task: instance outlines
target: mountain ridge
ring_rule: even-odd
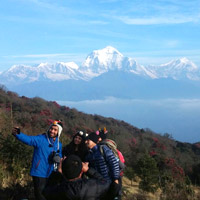
[[[9,69],[5,71],[0,74],[1,82],[3,84],[11,85],[14,84],[28,83],[38,81],[62,81],[71,79],[89,81],[98,76],[104,73],[111,71],[122,71],[130,73],[135,74],[144,78],[152,79],[167,78],[171,78],[177,80],[187,80],[200,81],[200,69],[191,61],[186,58],[182,58],[173,60],[165,64],[157,65],[150,65],[146,66],[140,65],[137,61],[132,58],[126,57],[121,54],[118,50],[110,46],[104,48],[99,50],[95,50],[88,55],[83,63],[79,66],[74,62],[57,62],[54,64],[45,63],[41,63],[35,66],[25,65],[14,65]]]
[[[58,62],[54,64],[44,63],[35,66],[23,65],[15,65],[0,75],[0,83],[6,86],[9,90],[14,91],[23,96],[33,97],[38,96],[50,100],[67,100],[78,101],[90,99],[104,99],[109,96],[120,98],[175,98],[200,98],[199,92],[200,88],[200,69],[191,61],[186,58],[177,59],[161,65],[157,66],[150,65],[146,67],[137,63],[133,58],[125,57],[116,49],[113,47],[109,46],[99,50],[95,50],[87,56],[85,61],[79,66],[74,62]],[[57,91],[55,96],[51,91]]]

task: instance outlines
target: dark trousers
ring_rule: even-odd
[[[47,182],[47,178],[45,178],[33,176],[32,179],[33,177],[34,192],[35,196],[35,200],[45,200],[44,195],[43,197],[42,192],[45,187]]]
[[[122,177],[120,175],[119,182],[120,187],[118,195],[118,200],[121,200],[122,196]]]

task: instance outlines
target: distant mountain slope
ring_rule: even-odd
[[[98,99],[103,99],[110,95],[119,98],[199,98],[200,94],[200,70],[194,63],[185,58],[178,59],[159,66],[154,66],[150,65],[146,67],[139,64],[133,59],[123,56],[119,51],[109,45],[108,47],[99,50],[95,50],[87,56],[86,60],[79,67],[76,63],[72,62],[65,63],[61,62],[54,64],[42,63],[36,66],[16,65],[13,66],[8,70],[0,74],[0,83],[4,84],[8,89],[29,97],[33,97],[36,96],[51,100],[75,100]],[[56,90],[56,95],[51,92]]]
[[[73,62],[63,63],[65,62],[58,62],[55,64],[42,63],[38,65],[34,66],[20,65],[15,65],[6,71],[0,74],[1,83],[9,85],[40,81],[53,81],[76,80],[90,80],[104,73],[112,71],[128,72],[139,76],[148,78],[152,79],[167,78],[172,78],[176,80],[182,80],[186,79],[193,80],[200,80],[200,71],[198,67],[192,62],[185,58],[174,60],[168,63],[157,66],[150,65],[145,67],[137,63],[133,58],[129,58],[124,56],[116,49],[110,46],[103,48],[105,49],[95,50],[89,54],[83,63],[79,66]]]
[[[131,74],[126,72],[112,71],[103,74],[89,81],[79,80],[68,80],[57,83],[50,81],[40,81],[18,85],[14,85],[8,89],[15,91],[21,95],[32,97],[38,96],[48,100],[65,100],[76,101],[96,99],[104,99],[107,97],[112,96],[118,98],[149,98],[153,99],[166,98],[200,98],[200,82],[186,81],[182,80],[180,81],[169,78],[157,79],[144,79],[137,75]]]
[[[186,58],[180,58],[182,59],[178,59],[170,61],[169,63],[163,64],[159,66],[147,66],[148,70],[158,78],[171,78],[177,80],[200,80],[200,71],[198,67],[191,61]]]

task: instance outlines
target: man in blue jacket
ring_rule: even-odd
[[[105,179],[111,183],[112,182],[114,182],[118,184],[120,170],[119,169],[119,163],[116,159],[111,149],[106,145],[102,145],[103,150],[104,152],[104,156],[102,156],[99,145],[98,146],[99,140],[99,135],[96,134],[96,132],[91,132],[86,138],[86,144],[89,149],[90,149],[88,154],[86,157],[86,161],[90,162],[89,163],[89,166],[92,167],[100,173]]]
[[[18,127],[14,127],[12,131],[12,134],[20,141],[26,144],[34,147],[34,151],[32,160],[32,164],[30,172],[30,174],[33,178],[34,190],[36,200],[45,200],[44,196],[42,195],[42,191],[44,188],[46,184],[48,178],[52,172],[52,171],[56,171],[61,157],[62,157],[62,145],[59,141],[59,138],[63,129],[62,124],[60,121],[54,121],[50,126],[46,133],[35,136],[28,136],[21,132],[19,128]]]

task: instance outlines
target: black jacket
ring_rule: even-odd
[[[81,143],[79,146],[77,152],[75,149],[76,147],[73,141],[71,143],[67,145],[63,148],[62,153],[63,157],[66,156],[66,157],[73,154],[74,155],[76,155],[80,157],[82,161],[85,161],[85,158],[88,153],[88,150],[84,142],[84,144]]]
[[[90,168],[87,173],[87,175],[92,178],[84,178],[78,179],[74,181],[70,181],[66,180],[64,176],[61,174],[57,172],[52,173],[52,174],[49,179],[48,183],[43,193],[47,200],[106,200],[111,198],[107,195],[109,195],[109,191],[110,183],[103,179],[101,175],[97,172],[94,169]]]

